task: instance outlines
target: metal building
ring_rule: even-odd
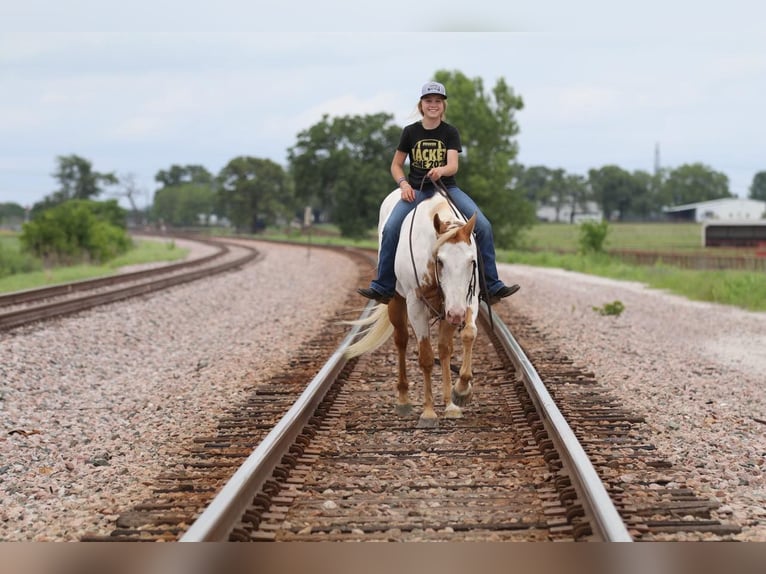
[[[725,198],[714,200],[663,208],[663,211],[670,220],[699,222],[714,221],[757,221],[766,218],[766,201],[737,198]]]

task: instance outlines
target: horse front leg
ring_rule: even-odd
[[[442,391],[445,408],[445,417],[450,418],[458,418],[462,417],[462,409],[452,401],[452,395],[451,359],[454,351],[454,334],[457,326],[451,324],[446,321],[441,321],[439,325],[439,356],[441,368],[442,380]]]
[[[423,410],[418,423],[418,428],[431,428],[438,426],[438,419],[434,408],[432,390],[432,374],[434,359],[433,352],[429,338],[419,339],[419,363],[423,375],[424,383],[424,401]]]
[[[472,381],[473,377],[472,370],[472,358],[473,346],[476,338],[477,330],[471,309],[469,309],[466,324],[461,333],[461,340],[463,352],[463,356],[459,375],[459,379],[456,383],[452,391],[452,399],[456,405],[464,406],[470,403],[473,393]]]
[[[412,412],[413,408],[408,396],[409,385],[406,367],[406,350],[408,343],[409,332],[407,322],[407,313],[405,301],[397,295],[389,303],[388,309],[389,319],[394,327],[394,342],[397,350],[398,360],[398,370],[396,387],[397,397],[397,403],[395,409],[396,413],[400,416],[409,416]]]

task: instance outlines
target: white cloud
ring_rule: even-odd
[[[585,124],[611,116],[624,105],[624,99],[618,89],[609,87],[592,85],[588,86],[581,85],[567,87],[549,95],[553,100],[548,108],[556,111],[551,119],[572,124]]]
[[[386,15],[363,16],[365,25],[323,26],[336,2],[319,16],[319,5],[292,4],[289,11],[299,17],[294,28],[274,19],[269,33],[255,32],[285,7],[266,4],[262,18],[249,22],[253,4],[226,2],[215,9],[223,12],[237,4],[236,21],[226,33],[217,33],[215,19],[202,33],[191,2],[175,23],[156,34],[135,31],[60,32],[73,17],[65,10],[53,9],[63,23],[53,32],[46,32],[44,2],[29,0],[43,14],[40,26],[34,34],[4,34],[0,40],[0,194],[43,193],[53,187],[49,174],[56,155],[77,153],[92,160],[99,171],[136,172],[146,183],[172,163],[200,163],[215,171],[235,155],[249,154],[282,162],[296,135],[323,117],[387,112],[401,125],[414,120],[420,85],[439,69],[461,71],[470,78],[481,77],[488,90],[500,76],[525,100],[525,109],[519,114],[521,161],[578,171],[613,161],[629,168],[651,166],[655,141],[675,164],[702,159],[714,167],[729,165],[743,173],[765,168],[761,94],[766,93],[765,36],[724,28],[708,39],[705,25],[692,35],[649,25],[648,17],[635,15],[651,6],[623,10],[623,18],[636,17],[632,30],[603,27],[605,19],[621,12],[616,5],[594,14],[582,6],[543,1],[535,11],[519,9],[513,0],[498,8],[498,23],[509,14],[531,28],[543,27],[543,33],[485,34],[411,34],[399,21],[420,26],[441,26],[451,14],[465,13],[465,3],[441,5],[433,18],[403,18],[387,4]],[[27,13],[20,3],[6,3],[0,11],[0,21],[9,13]],[[313,27],[326,33],[302,30],[302,19],[314,15]],[[170,22],[164,5],[157,5],[157,22]],[[557,20],[572,18],[567,32],[557,30]],[[551,23],[540,27],[542,7],[552,16]],[[237,31],[237,24],[254,26],[244,34]],[[385,23],[390,13],[398,20],[393,27]],[[676,14],[677,8],[668,6],[662,16]],[[26,165],[21,179],[15,165]],[[716,18],[723,26],[732,17]],[[124,28],[135,16],[125,15]],[[470,4],[478,15],[481,5]]]
[[[145,116],[135,116],[126,119],[118,123],[112,131],[113,136],[119,139],[126,140],[145,140],[153,136],[165,134],[167,125],[159,117]]]
[[[276,2],[253,2],[249,0],[179,0],[116,2],[97,0],[26,0],[22,2],[5,2],[0,10],[0,21],[11,24],[10,29],[27,32],[93,31],[134,33],[138,30],[157,32],[187,31],[191,32],[248,33],[278,32],[283,34],[325,32],[338,33],[353,30],[363,34],[384,30],[410,32],[435,31],[549,31],[557,33],[614,31],[620,33],[631,31],[649,34],[659,31],[663,33],[737,31],[741,33],[760,33],[766,9],[762,3],[751,0],[729,0],[725,3],[700,2],[696,0],[645,0],[640,3],[622,3],[611,0],[538,0],[533,3],[523,0],[477,0],[467,3],[463,0],[442,0],[436,5],[414,4],[409,0],[389,0],[384,6],[345,0],[295,0],[288,4]]]

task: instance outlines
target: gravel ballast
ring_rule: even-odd
[[[678,468],[688,471],[686,484],[700,496],[718,501],[722,520],[743,526],[739,540],[766,541],[766,360],[766,313],[752,313],[728,306],[695,302],[632,282],[618,281],[556,269],[503,265],[500,274],[507,283],[519,283],[522,287],[509,303],[537,323],[555,345],[578,364],[593,372],[601,385],[646,420],[653,433],[651,440],[660,454]],[[616,301],[621,302],[625,308],[619,316],[601,315],[595,310]]]
[[[72,541],[89,532],[108,533],[118,513],[150,497],[153,478],[171,469],[174,456],[194,437],[213,427],[217,417],[287,362],[292,352],[311,339],[357,286],[357,265],[341,255],[320,250],[260,243],[265,259],[244,269],[149,296],[0,335],[0,493],[0,541]],[[507,283],[518,282],[523,290],[499,305],[512,305],[535,320],[563,352],[595,373],[601,385],[623,398],[626,406],[645,417],[654,432],[653,443],[668,460],[689,471],[689,487],[720,502],[728,520],[743,525],[742,540],[766,540],[766,495],[764,473],[766,403],[763,386],[766,374],[763,339],[766,332],[766,314],[694,302],[632,284],[555,270],[501,264],[501,274]],[[592,308],[619,299],[626,308],[619,317],[598,315]]]
[[[194,437],[204,433],[231,404],[242,401],[254,387],[287,362],[293,353],[314,336],[346,301],[349,290],[357,286],[357,265],[342,255],[323,250],[259,244],[266,259],[245,269],[177,287],[165,292],[0,335],[0,493],[0,541],[70,541],[90,532],[108,534],[118,513],[151,497],[150,482],[171,467],[174,456]]]

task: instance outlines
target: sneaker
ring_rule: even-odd
[[[489,305],[493,305],[497,303],[502,299],[511,295],[517,292],[520,288],[519,284],[515,284],[510,286],[504,286],[499,289],[489,297],[488,301],[487,301]]]
[[[371,288],[360,288],[356,290],[359,294],[369,299],[375,300],[380,303],[386,304],[390,302],[391,297],[382,294],[375,290]]]

